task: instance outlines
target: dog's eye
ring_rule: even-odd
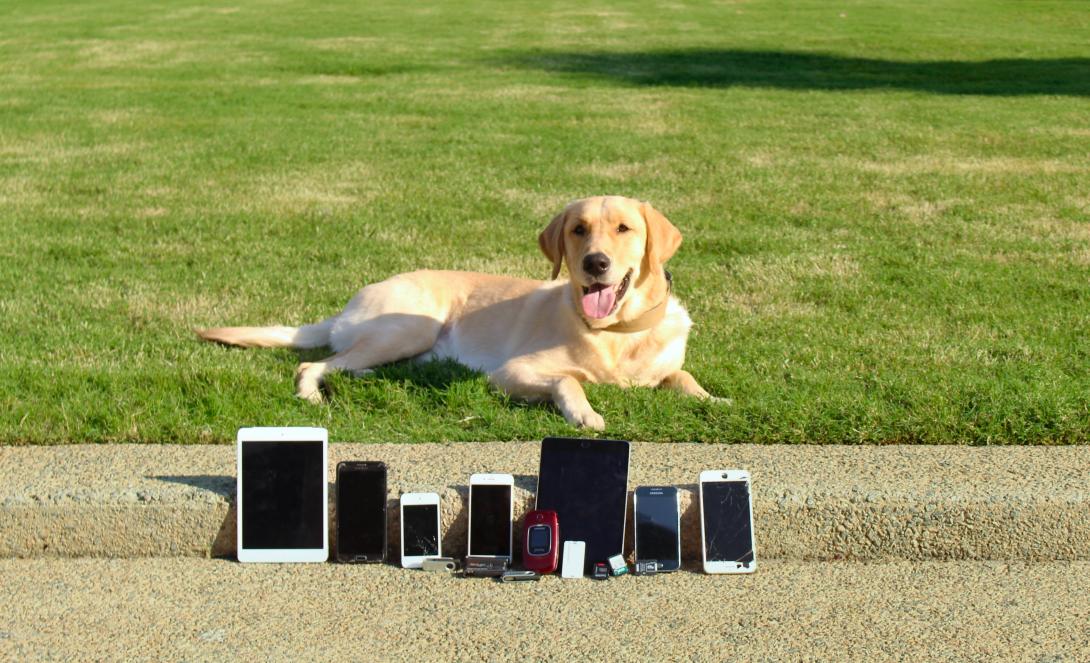
[[[586,234],[586,230],[584,226],[580,225],[574,228],[572,232],[576,235],[580,235],[581,236]]]
[[[629,229],[626,225],[622,224],[618,226],[618,232],[623,233],[629,231]]]

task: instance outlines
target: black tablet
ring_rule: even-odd
[[[547,438],[542,440],[536,501],[536,509],[557,511],[560,541],[585,541],[584,573],[591,571],[595,562],[604,562],[611,556],[623,553],[625,524],[627,508],[627,489],[630,443],[626,441],[559,438]]]

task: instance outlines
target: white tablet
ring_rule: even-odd
[[[328,556],[327,430],[320,428],[242,428],[237,433],[237,491],[236,495],[238,560],[242,562],[325,562]]]

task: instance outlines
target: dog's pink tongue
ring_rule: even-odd
[[[588,293],[583,296],[582,301],[583,310],[586,316],[590,318],[597,319],[603,318],[609,315],[612,310],[615,303],[615,288],[601,284],[596,284],[591,286]]]

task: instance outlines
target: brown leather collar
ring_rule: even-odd
[[[649,309],[634,319],[615,323],[600,330],[621,333],[632,333],[647,330],[659,324],[665,317],[668,303],[672,292],[672,275],[668,270],[664,270],[665,275],[668,285],[667,295],[660,303]]]

